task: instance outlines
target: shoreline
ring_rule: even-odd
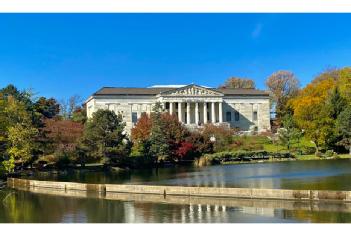
[[[338,157],[322,158],[318,157],[314,155],[304,155],[298,156],[294,158],[290,158],[272,159],[262,160],[242,161],[231,161],[221,162],[218,164],[216,165],[228,165],[247,164],[251,164],[268,163],[287,162],[292,161],[290,162],[301,161],[319,161],[332,160],[336,160],[351,159],[351,155],[347,154],[340,154],[342,155],[338,155]]]
[[[69,182],[47,181],[32,180],[12,178],[8,178],[7,183],[7,187],[14,189],[26,189],[30,191],[51,190],[54,194],[55,191],[64,192],[70,191],[73,192],[98,193],[103,197],[110,193],[137,194],[149,194],[160,195],[164,197],[171,196],[196,197],[229,198],[262,199],[292,200],[307,201],[334,201],[351,202],[351,191],[312,190],[270,189],[245,188],[201,187],[172,186],[152,185],[111,184],[92,184]]]

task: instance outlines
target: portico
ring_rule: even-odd
[[[223,105],[221,101],[213,101],[209,102],[204,100],[200,100],[196,101],[192,100],[180,100],[178,101],[171,101],[165,102],[166,111],[167,111],[172,115],[176,115],[179,121],[185,124],[189,124],[200,125],[210,123],[223,123]]]
[[[162,103],[170,114],[177,114],[179,121],[187,125],[201,125],[209,123],[223,123],[223,95],[222,93],[199,86],[194,85],[190,85],[184,87],[180,89],[163,92],[158,95],[158,101]]]

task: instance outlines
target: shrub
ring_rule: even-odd
[[[314,154],[316,150],[315,147],[304,146],[300,148],[301,150],[301,154],[305,155]]]
[[[63,152],[65,153],[61,152],[56,152],[55,155],[56,159],[57,157],[56,166],[59,168],[65,168],[69,166],[72,162],[72,155],[68,154],[70,153]]]
[[[178,148],[175,153],[179,160],[180,159],[189,159],[193,158],[195,149],[192,143],[188,142],[181,142],[180,146]]]
[[[279,159],[280,158],[294,158],[294,156],[290,153],[276,153],[264,151],[222,151],[224,152],[219,152],[206,156],[214,160],[225,162],[236,161],[258,160],[262,160],[269,159],[270,157]]]
[[[208,137],[196,131],[195,131],[191,133],[191,135],[185,140],[193,145],[193,151],[194,157],[198,157],[202,155],[203,154],[213,153],[213,144]]]
[[[235,132],[234,130],[227,127],[221,126],[216,126],[212,124],[206,124],[201,132],[201,134],[208,139],[214,138],[213,148],[214,152],[218,152],[224,150],[226,150],[229,144],[230,145],[233,141],[233,136]]]
[[[323,156],[321,152],[319,151],[317,152],[315,152],[316,157],[322,158],[321,157]]]
[[[325,153],[325,157],[330,158],[336,156],[334,155],[338,155],[332,150],[327,150]]]

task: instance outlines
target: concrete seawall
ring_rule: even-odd
[[[326,200],[337,201],[351,202],[351,191],[339,191],[317,190],[296,190],[274,189],[233,188],[203,187],[164,186],[142,185],[116,184],[90,184],[67,182],[45,181],[31,180],[12,178],[8,178],[7,183],[8,187],[13,188],[23,188],[30,191],[35,190],[37,191],[41,189],[39,188],[66,191],[84,191],[88,193],[101,193],[103,197],[107,194],[115,193],[130,194],[150,194],[166,196],[208,197],[227,198],[260,199],[300,200],[302,201],[311,200],[316,201],[320,200],[322,201]]]

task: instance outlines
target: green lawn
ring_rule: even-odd
[[[288,150],[285,146],[275,143],[274,145],[271,139],[265,136],[236,136],[234,137],[233,138],[233,144],[229,146],[230,147],[226,150],[233,151],[244,150],[248,151],[259,150],[264,150],[268,152],[287,152]],[[292,149],[301,148],[307,148],[305,147],[313,148],[314,144],[309,140],[302,138],[299,143],[296,143],[291,146]]]
[[[309,155],[301,155],[296,156],[297,160],[322,160],[327,158],[322,158],[315,156],[317,155],[311,154]],[[339,154],[337,157],[337,158],[342,159],[351,159],[351,155],[347,154]],[[333,159],[333,158],[334,157],[330,158]]]

